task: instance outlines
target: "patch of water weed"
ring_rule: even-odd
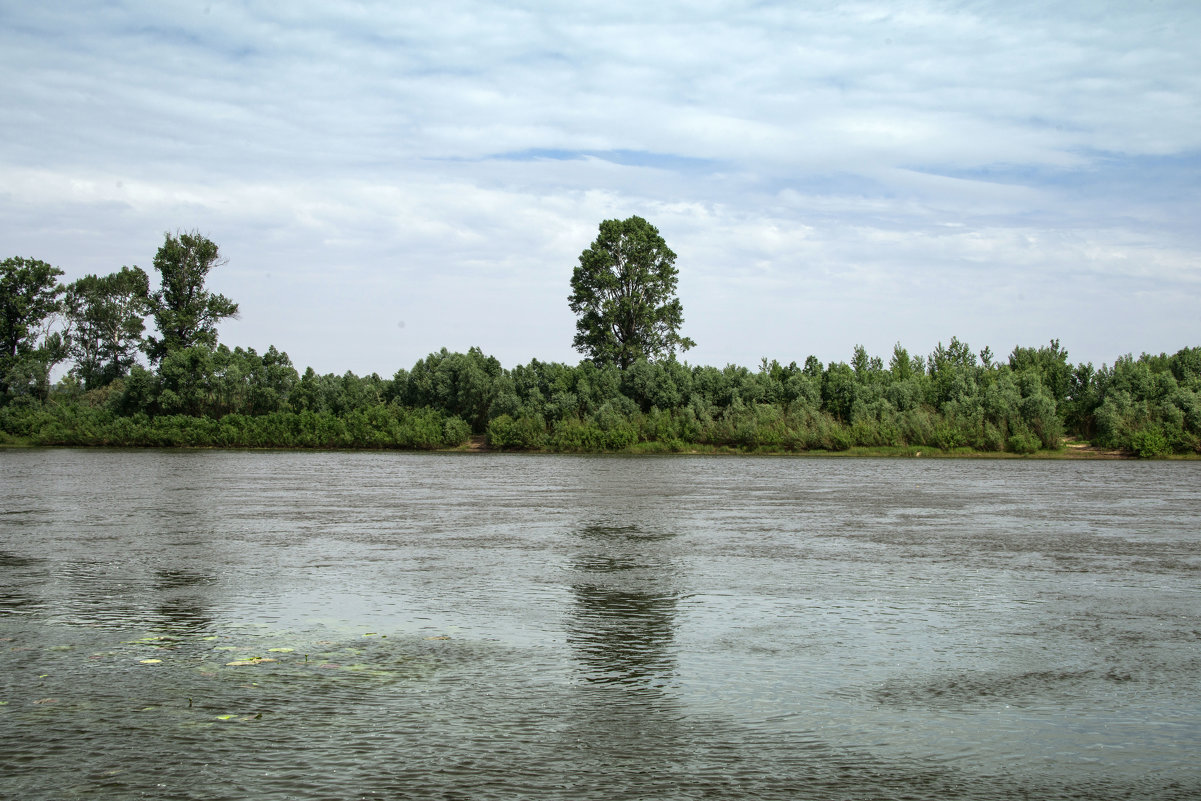
[[[1016,673],[982,672],[955,673],[918,682],[903,680],[889,681],[871,691],[870,696],[879,703],[897,707],[922,707],[951,708],[998,703],[1021,705],[1031,698],[1045,699],[1050,696],[1076,695],[1084,685],[1098,681],[1123,683],[1133,679],[1129,674],[1112,671],[1106,673],[1090,670],[1046,670]]]

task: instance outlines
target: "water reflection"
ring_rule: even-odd
[[[40,608],[43,604],[42,600],[35,595],[33,582],[27,577],[28,571],[22,569],[36,567],[41,560],[24,557],[4,551],[0,551],[0,616],[7,614],[26,614]]]
[[[591,683],[623,685],[630,688],[657,689],[668,683],[674,674],[676,661],[675,644],[678,592],[672,580],[676,571],[662,544],[671,536],[647,532],[635,526],[592,526],[584,527],[577,535],[583,548],[571,562],[576,575],[571,587],[574,598],[568,625],[568,639],[578,659],[582,676]]]
[[[1200,465],[761,459],[650,459],[442,455],[45,451],[0,454],[0,498],[34,511],[0,516],[0,795],[37,801],[75,797],[434,798],[704,798],[815,799],[1200,798],[1196,640]]]
[[[590,525],[575,532],[572,539],[579,549],[570,562],[573,603],[568,607],[567,636],[581,681],[562,713],[564,750],[573,754],[572,781],[576,790],[590,789],[616,797],[662,797],[670,794],[674,767],[686,762],[692,735],[683,722],[686,716],[669,688],[677,675],[678,569],[671,557],[671,536],[633,526]]]
[[[196,633],[208,630],[213,627],[213,617],[206,599],[199,588],[215,582],[216,577],[211,573],[186,569],[161,569],[156,571],[155,588],[163,595],[155,609],[159,625],[163,628],[174,633]]]
[[[39,600],[4,589],[0,589],[0,615],[7,614],[26,614],[39,608],[43,605]]]
[[[156,587],[161,590],[169,590],[186,587],[191,587],[213,583],[216,577],[211,573],[185,569],[161,569],[156,571]]]
[[[20,556],[4,551],[0,551],[0,568],[23,568],[32,566],[43,560]]]
[[[181,633],[194,633],[209,630],[213,624],[213,620],[206,607],[198,601],[191,599],[169,599],[159,604],[155,611],[158,618],[159,626],[169,631]]]

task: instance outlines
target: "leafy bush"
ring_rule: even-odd
[[[845,425],[836,422],[829,428],[827,448],[834,451],[843,451],[848,450],[856,444],[853,430]]]
[[[991,423],[985,423],[978,438],[974,444],[975,449],[985,452],[1001,452],[1005,450],[1006,442],[1004,435],[996,426]]]
[[[1133,433],[1130,438],[1131,450],[1140,458],[1153,458],[1165,455],[1171,452],[1170,444],[1161,427],[1157,426],[1149,426]]]
[[[521,416],[515,420],[507,414],[491,420],[487,430],[487,442],[490,447],[500,450],[528,450],[542,448],[546,442],[546,424],[540,415],[535,417]]]
[[[1019,454],[1031,454],[1037,452],[1041,444],[1039,438],[1027,429],[1021,429],[1010,436],[1007,443],[1009,451]]]
[[[577,419],[558,420],[553,426],[548,444],[553,450],[568,452],[592,452],[605,450],[607,442],[606,433],[597,425],[590,421],[585,423]]]
[[[933,434],[933,444],[943,450],[948,451],[967,445],[967,438],[960,428],[947,421],[943,421],[936,424]]]

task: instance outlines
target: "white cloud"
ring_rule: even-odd
[[[1060,336],[1075,355],[1101,362],[1125,350],[1175,349],[1198,340],[1195,316],[1173,312],[1199,300],[1196,178],[1201,168],[1201,10],[1186,2],[1120,7],[997,3],[659,4],[447,3],[438,5],[213,3],[196,7],[130,2],[89,10],[14,5],[1,12],[0,65],[9,132],[0,144],[0,236],[12,252],[53,260],[74,275],[149,262],[164,230],[199,227],[232,257],[218,288],[243,304],[243,317],[223,334],[261,348],[273,342],[321,370],[392,371],[439,347],[482,346],[509,364],[533,358],[575,359],[565,298],[571,268],[603,218],[641,214],[657,225],[680,256],[681,291],[695,361],[757,361],[759,356],[845,358],[856,341],[885,353],[897,339],[918,352],[953,334],[995,349]]]

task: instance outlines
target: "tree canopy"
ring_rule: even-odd
[[[145,316],[150,310],[148,275],[135,265],[105,276],[87,275],[67,286],[63,303],[65,314],[70,324],[70,350],[75,363],[72,373],[82,380],[85,389],[95,389],[127,374],[136,361],[136,354],[142,343]]]
[[[677,254],[670,250],[656,228],[643,218],[633,216],[625,220],[605,220],[600,224],[598,237],[580,256],[571,280],[570,309],[579,316],[573,346],[598,364],[614,363],[624,370],[640,359],[655,360],[673,355],[676,349],[687,350],[696,344],[678,333],[683,321],[682,305],[676,295],[678,272],[674,265]]]
[[[205,280],[210,270],[225,263],[216,244],[195,231],[175,235],[167,234],[164,243],[156,253],[153,264],[161,276],[161,288],[151,294],[152,312],[160,336],[147,338],[147,353],[152,362],[158,362],[169,353],[197,345],[215,347],[217,342],[216,325],[222,320],[237,315],[239,305],[222,295],[205,290]]]
[[[12,257],[0,261],[0,395],[6,394],[17,385],[24,386],[32,384],[45,385],[51,365],[65,356],[62,334],[43,330],[44,325],[59,309],[59,297],[64,290],[56,280],[64,271],[41,260]]]

